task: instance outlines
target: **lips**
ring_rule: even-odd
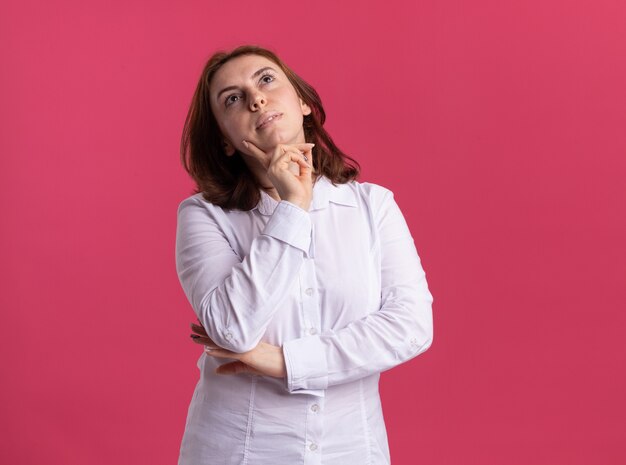
[[[264,113],[263,113],[257,121],[256,128],[257,129],[261,129],[266,126],[272,121],[281,117],[282,113],[274,111],[268,111]]]

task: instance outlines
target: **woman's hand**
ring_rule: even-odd
[[[237,359],[237,361],[227,363],[219,366],[216,370],[216,374],[227,374],[250,373],[275,377],[283,379],[286,375],[285,362],[281,347],[261,342],[253,349],[244,353],[235,353],[217,346],[208,336],[203,326],[192,323],[191,327],[195,334],[191,334],[193,341],[199,344],[205,345],[205,353],[209,356],[220,358],[230,358]]]
[[[313,181],[312,176],[313,171],[312,162],[313,158],[312,149],[315,144],[310,143],[290,144],[277,144],[273,149],[266,153],[250,141],[243,140],[243,143],[251,154],[266,168],[268,177],[277,191],[280,198],[295,204],[308,211],[311,202]],[[296,163],[299,167],[299,175],[290,170],[290,163]]]

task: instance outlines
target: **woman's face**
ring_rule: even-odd
[[[235,148],[245,155],[249,152],[242,144],[242,140],[251,141],[264,151],[268,152],[279,143],[287,144],[304,143],[303,116],[311,113],[311,109],[299,97],[295,89],[282,70],[276,63],[260,55],[244,55],[229,60],[215,73],[210,84],[210,104],[224,139],[226,154],[233,155]],[[266,121],[272,115],[277,115],[270,121]]]

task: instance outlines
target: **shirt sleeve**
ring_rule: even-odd
[[[177,214],[176,249],[176,269],[182,288],[208,335],[217,345],[233,352],[242,353],[252,349],[260,342],[268,324],[278,309],[287,289],[298,276],[298,272],[311,250],[312,223],[308,212],[285,200],[279,202],[260,235],[253,239],[248,255],[241,259],[231,247],[222,227],[229,220],[220,208],[211,204],[203,205],[200,200],[192,197],[180,203]]]
[[[432,295],[429,291],[425,274],[408,226],[390,190],[386,189],[376,221],[380,239],[381,255],[381,305],[380,309],[335,331],[329,330],[317,335],[290,340],[283,344],[283,353],[285,358],[287,374],[286,385],[289,393],[296,393],[303,389],[325,389],[329,386],[353,381],[372,374],[390,369],[415,357],[429,348],[433,340]]]

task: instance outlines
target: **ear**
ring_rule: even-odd
[[[300,97],[299,99],[302,112],[303,115],[307,115],[311,114],[312,110],[309,105],[304,102]]]
[[[227,140],[223,140],[223,144],[224,152],[225,152],[227,156],[232,156],[235,152],[236,150],[234,146]]]

